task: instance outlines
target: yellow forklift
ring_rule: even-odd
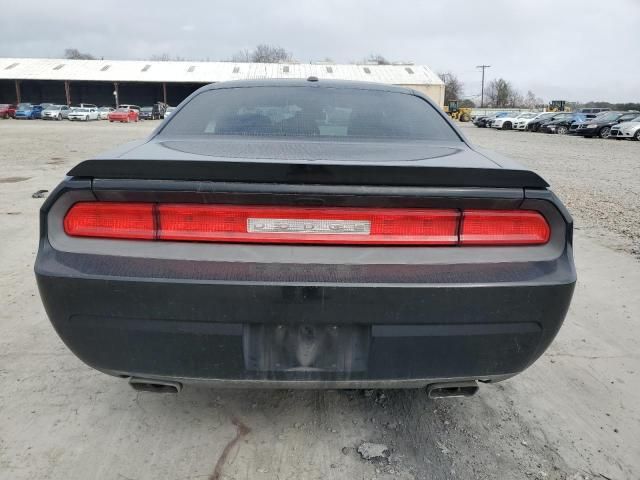
[[[471,118],[472,109],[465,107],[459,107],[458,100],[450,100],[448,105],[444,107],[444,111],[453,119],[462,122],[470,122]]]

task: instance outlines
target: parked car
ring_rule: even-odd
[[[534,114],[534,116],[530,118],[523,118],[517,119],[514,123],[513,128],[516,130],[527,130],[527,125],[528,127],[529,122],[536,120],[545,116],[549,116],[553,115],[549,112],[539,112]]]
[[[83,108],[96,109],[97,111],[98,107],[95,104],[85,103],[82,103],[74,105],[70,108],[74,109]]]
[[[141,109],[141,107],[137,105],[131,104],[122,104],[118,105],[118,108],[122,108],[136,110],[138,113]]]
[[[113,112],[108,113],[108,118],[109,122],[115,122],[128,123],[132,121],[137,123],[139,119],[139,111],[133,108],[128,108],[131,106],[121,106]]]
[[[165,118],[173,113],[176,109],[176,107],[174,107],[168,106],[165,111],[164,114],[164,118]]]
[[[533,119],[528,122],[526,127],[528,131],[537,132],[539,131],[541,125],[552,121],[555,119],[563,118],[569,114],[566,112],[547,112],[547,115],[541,115],[535,119]]]
[[[15,118],[16,106],[15,104],[0,104],[0,118],[7,119],[11,118]]]
[[[163,111],[157,103],[152,106],[145,106],[140,109],[139,116],[140,119],[151,120],[161,119],[163,116]]]
[[[41,212],[39,249],[35,265],[39,293],[57,333],[81,360],[102,372],[128,379],[136,389],[179,391],[189,381],[264,387],[359,388],[428,386],[429,397],[467,396],[477,392],[477,382],[503,381],[530,366],[549,346],[562,324],[575,286],[571,216],[539,175],[499,155],[478,151],[426,95],[389,85],[342,81],[262,80],[207,85],[190,95],[171,119],[147,139],[78,164],[44,202]],[[328,108],[352,112],[346,121],[322,114]]]
[[[640,115],[635,118],[629,121],[623,123],[617,124],[611,127],[610,138],[619,139],[632,139],[640,142]]]
[[[30,103],[19,103],[17,107],[14,119],[29,119],[29,120],[41,118],[42,107],[39,105],[34,105]]]
[[[588,114],[592,114],[596,116],[604,112],[606,112],[610,110],[609,108],[582,108],[577,111],[577,113]]]
[[[541,125],[540,131],[547,133],[568,134],[570,131],[572,125],[581,123],[587,120],[587,114],[572,113],[568,115],[557,117],[550,121]]]
[[[474,123],[477,127],[482,128],[489,128],[494,119],[508,116],[508,112],[501,112],[490,115],[477,117]]]
[[[507,115],[503,117],[498,117],[494,119],[491,123],[491,128],[506,130],[512,130],[517,121],[530,119],[535,117],[538,114],[531,112],[523,112],[523,113]]]
[[[547,128],[551,125],[555,125],[555,122],[567,122],[572,123],[574,118],[575,118],[576,114],[572,112],[559,112],[551,118],[541,122],[538,127],[538,131],[542,133],[556,133],[551,131]]]
[[[43,111],[52,106],[56,104],[50,103],[40,103],[40,107],[41,106]]]
[[[98,116],[100,120],[107,120],[108,118],[109,113],[113,112],[116,110],[112,107],[104,106],[98,109]]]
[[[593,119],[585,121],[584,123],[579,124],[576,130],[576,135],[581,135],[587,138],[591,138],[595,136],[599,136],[602,138],[608,138],[614,125],[633,120],[640,114],[640,112],[622,112],[610,111],[602,114]]]
[[[68,118],[68,116],[71,110],[68,106],[64,105],[51,105],[45,108],[42,112],[41,117],[44,120],[49,120],[51,119],[60,121],[60,120]]]
[[[98,120],[98,112],[97,108],[79,108],[75,107],[77,108],[72,109],[68,115],[68,119],[72,121],[81,121]]]

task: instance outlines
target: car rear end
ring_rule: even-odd
[[[143,107],[139,112],[139,118],[142,119],[146,120],[150,120],[154,119],[154,112],[152,108],[147,108]]]
[[[44,120],[49,120],[53,119],[56,120],[63,117],[61,108],[53,108],[49,107],[42,110],[41,117]]]
[[[14,118],[17,119],[31,119],[32,110],[29,106],[29,108],[20,108],[16,110]]]
[[[421,143],[390,140],[333,143],[330,139],[237,138],[228,132],[213,140],[157,137],[132,154],[132,148],[78,165],[42,206],[40,243],[36,266],[38,285],[47,313],[61,338],[78,357],[96,369],[138,382],[176,384],[203,382],[210,384],[274,387],[416,387],[437,384],[460,385],[470,381],[499,381],[522,371],[542,354],[559,330],[569,305],[576,277],[572,257],[572,219],[540,177],[505,161],[500,165],[468,147],[452,125],[441,117],[458,139],[430,148]],[[406,160],[417,151],[434,152],[428,161]],[[413,95],[432,108],[422,96],[392,89],[397,95]],[[204,149],[217,152],[203,162]],[[247,158],[252,150],[261,158]],[[179,109],[171,120],[182,118]]]

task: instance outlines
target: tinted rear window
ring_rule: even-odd
[[[393,92],[340,88],[286,87],[252,87],[212,90],[206,91],[193,98],[189,103],[173,116],[162,132],[162,135],[231,135],[254,136],[307,137],[405,139],[460,141],[456,133],[430,104],[416,96]]]

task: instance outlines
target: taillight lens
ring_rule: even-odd
[[[430,209],[311,207],[177,204],[87,202],[75,204],[64,218],[64,230],[70,236],[130,239],[240,243],[290,244],[453,245],[534,245],[546,243],[550,237],[549,225],[539,212],[523,211]]]
[[[73,236],[115,238],[142,239],[151,240],[155,238],[155,230],[153,208],[154,204],[136,203],[94,202],[75,203],[64,218],[64,229],[67,234]]]
[[[404,209],[318,208],[217,205],[192,205],[188,204],[162,205],[158,207],[160,229],[158,237],[162,240],[178,240],[264,243],[384,244],[452,245],[457,243],[459,212],[455,210]]]
[[[464,210],[462,217],[462,223],[460,233],[460,245],[535,245],[547,243],[550,237],[550,229],[548,223],[540,213],[534,211]]]

